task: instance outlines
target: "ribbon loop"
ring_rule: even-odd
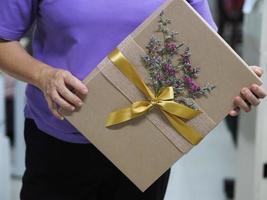
[[[132,104],[132,112],[135,114],[139,114],[147,112],[149,109],[153,107],[153,104],[151,102],[147,101],[139,101]]]
[[[157,95],[157,99],[164,100],[174,100],[174,94],[173,87],[167,87],[165,88],[161,91],[160,92],[158,96]]]
[[[143,115],[147,113],[151,109],[157,105],[166,117],[175,130],[183,136],[189,142],[194,145],[198,144],[203,138],[202,134],[196,130],[185,123],[185,121],[192,119],[202,113],[198,110],[194,110],[182,104],[176,103],[174,100],[174,92],[172,87],[167,87],[160,91],[157,97],[144,82],[137,73],[132,65],[122,53],[116,48],[113,52],[110,53],[108,57],[117,68],[149,99],[145,101],[138,101],[133,103],[131,107],[123,109],[110,113],[106,123],[106,127],[108,127],[125,122]]]

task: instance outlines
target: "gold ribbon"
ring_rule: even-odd
[[[188,107],[182,104],[176,103],[174,100],[174,92],[172,87],[167,87],[164,89],[156,96],[145,83],[140,77],[135,70],[133,66],[121,52],[117,48],[112,52],[110,53],[108,57],[115,66],[149,99],[147,100],[134,102],[131,107],[126,108],[110,113],[106,123],[106,127],[108,127],[125,122],[143,115],[147,113],[151,109],[157,105],[166,117],[174,128],[179,133],[189,142],[193,145],[198,144],[204,137],[196,130],[185,123],[187,121],[197,116],[201,113],[199,110],[195,110]]]

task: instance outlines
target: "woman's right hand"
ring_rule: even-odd
[[[50,67],[47,67],[42,70],[40,74],[39,87],[42,91],[48,104],[49,108],[56,118],[63,120],[64,119],[63,115],[59,111],[60,107],[61,108],[67,111],[72,112],[77,108],[81,107],[83,103],[81,99],[75,94],[72,91],[78,92],[83,95],[87,95],[88,91],[87,87],[78,79],[69,72],[68,71]]]

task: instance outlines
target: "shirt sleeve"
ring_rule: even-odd
[[[29,28],[33,22],[36,16],[36,13],[38,5],[38,0],[0,0],[0,9],[1,7],[0,16],[0,37],[1,39],[10,40],[19,40]]]
[[[217,26],[214,21],[211,13],[209,5],[208,0],[188,0],[188,1],[191,5],[204,19],[216,32],[218,30]]]

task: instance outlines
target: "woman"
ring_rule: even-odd
[[[21,200],[83,200],[87,199],[142,200],[162,200],[167,186],[169,171],[164,175],[143,194],[79,133],[63,117],[57,110],[61,107],[70,111],[82,106],[84,102],[71,92],[75,89],[82,94],[90,93],[81,81],[100,61],[161,4],[165,0],[92,0],[88,1],[84,0],[69,1],[63,0],[0,0],[0,27],[0,65],[2,70],[19,79],[29,83],[26,91],[27,101],[25,112],[26,119],[25,123],[26,157],[26,169],[23,179],[23,185],[21,193]],[[236,108],[231,111],[230,115],[237,115],[240,109],[250,111],[250,104],[256,106],[265,95],[265,90],[254,84],[251,88],[244,88],[241,96],[235,99]],[[36,21],[33,42],[33,57],[26,53],[18,41],[29,28]],[[206,0],[192,0],[188,2],[204,17],[211,26],[215,28]],[[257,75],[262,76],[262,70],[256,66],[254,70]]]

